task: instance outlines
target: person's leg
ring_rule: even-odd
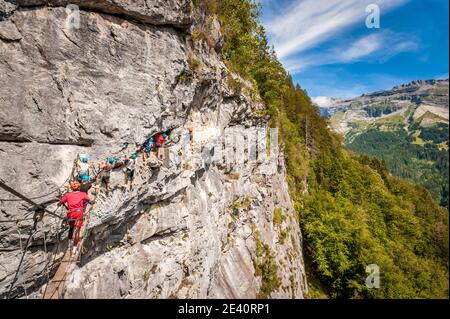
[[[68,248],[69,250],[73,248],[73,239],[74,227],[75,225],[73,221],[69,221],[68,224],[69,224],[68,241]],[[68,218],[72,218],[69,216],[68,214]]]
[[[130,171],[129,175],[130,187],[130,191],[132,188],[133,181],[134,177],[134,174],[135,170],[133,169],[134,170]]]
[[[81,213],[78,218],[80,218],[76,222],[76,227],[74,237],[73,246],[73,250],[72,254],[74,255],[77,253],[78,245],[81,229],[83,224],[83,220],[81,219],[83,217],[83,213]]]
[[[157,152],[157,158],[160,159],[162,158],[160,157],[161,155],[161,149],[162,148],[158,147]]]
[[[102,185],[104,182],[106,191],[107,195],[109,192],[109,175],[105,175],[107,176],[103,176],[102,179]]]
[[[74,239],[74,246],[75,248],[78,244],[81,228],[82,227],[78,224],[75,230]]]
[[[105,181],[105,185],[107,196],[109,193],[109,179],[106,179]]]
[[[73,225],[69,225],[69,228],[68,239],[71,240],[73,239],[74,227]]]

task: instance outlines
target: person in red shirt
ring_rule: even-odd
[[[83,219],[86,203],[95,204],[89,197],[86,193],[79,191],[80,187],[80,182],[73,182],[69,184],[72,192],[67,193],[62,197],[57,205],[60,206],[64,204],[68,210],[67,215],[69,219],[69,236],[68,234],[69,241],[69,249],[73,247],[74,251],[73,254],[76,253],[76,248],[80,231],[83,224]],[[77,228],[74,240],[72,240],[75,226]]]
[[[161,159],[160,149],[161,147],[168,138],[168,134],[164,133],[161,134],[161,133],[156,136],[155,147],[157,150],[157,158],[160,159]]]

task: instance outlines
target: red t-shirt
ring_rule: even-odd
[[[155,141],[156,146],[158,146],[158,147],[162,145],[165,141],[166,140],[163,136],[162,134],[159,134],[156,139],[156,143]]]
[[[61,198],[60,203],[62,204],[67,203],[69,213],[77,209],[82,209],[84,212],[85,206],[84,208],[84,203],[90,201],[90,199],[86,193],[79,191],[76,191],[67,193]]]

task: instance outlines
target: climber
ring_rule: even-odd
[[[95,202],[91,200],[86,193],[80,191],[80,182],[70,182],[70,188],[73,192],[66,193],[60,200],[57,205],[60,206],[67,203],[66,209],[68,209],[67,216],[69,219],[69,232],[68,236],[69,242],[69,249],[73,249],[72,255],[76,255],[76,248],[78,243],[79,235],[81,228],[83,224],[83,218],[85,210],[85,203],[95,204],[93,203]],[[74,230],[76,227],[75,236],[74,235]]]
[[[112,170],[116,167],[117,161],[116,157],[114,155],[110,155],[112,156],[109,156],[106,162],[100,167],[100,171],[103,172],[101,181],[102,185],[104,182],[106,189],[106,193],[108,196],[109,192],[109,185],[111,173]]]
[[[156,149],[157,149],[157,157],[158,159],[162,159],[161,156],[161,152],[160,154],[161,147],[163,144],[168,138],[168,134],[166,133],[160,133],[156,135],[156,140],[154,144]]]
[[[137,153],[135,152],[130,155],[132,156],[127,156],[125,160],[125,166],[126,164],[125,173],[126,173],[125,178],[125,188],[129,181],[130,183],[130,190],[132,187],[132,182],[134,177],[135,167],[136,165]]]
[[[151,153],[153,145],[155,140],[153,136],[148,139],[147,140],[145,146],[144,158],[144,162],[146,163]]]
[[[191,144],[192,144],[193,138],[193,128],[189,127],[188,130],[187,141]]]
[[[79,161],[77,163],[78,176],[78,180],[81,181],[82,181],[84,177],[85,181],[87,177],[90,181],[90,179],[92,164],[90,164],[88,163],[89,159],[88,155],[84,154],[81,154],[80,157]]]
[[[149,138],[146,143],[146,150],[145,148],[146,153],[150,153],[152,149],[153,144],[155,140],[153,136]]]
[[[88,193],[91,188],[93,185],[93,180],[90,179],[89,175],[82,175],[81,178],[80,191],[83,192]]]

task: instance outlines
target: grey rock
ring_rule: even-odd
[[[17,41],[23,38],[22,37],[21,35],[14,24],[11,21],[7,20],[5,21],[0,21],[0,38],[1,40],[12,41]]]
[[[301,235],[288,191],[283,154],[274,154],[272,158],[245,159],[257,149],[255,135],[267,128],[267,121],[253,112],[261,107],[244,94],[236,95],[227,87],[226,68],[216,51],[190,46],[185,33],[177,27],[185,23],[185,16],[168,16],[181,2],[165,2],[147,1],[165,13],[160,26],[135,17],[129,1],[97,1],[104,7],[100,10],[87,6],[81,11],[79,29],[67,25],[65,8],[41,6],[16,11],[9,17],[22,35],[20,42],[0,41],[0,79],[3,84],[0,89],[0,177],[12,187],[64,216],[63,209],[57,210],[53,201],[65,191],[76,154],[87,153],[95,166],[117,151],[120,157],[140,147],[151,134],[171,129],[176,139],[163,150],[164,160],[160,163],[145,163],[140,155],[137,161],[136,175],[131,187],[124,187],[124,174],[121,167],[112,171],[109,194],[101,187],[87,225],[88,233],[81,262],[68,277],[64,298],[255,298],[261,284],[261,277],[255,274],[256,243],[255,228],[274,255],[282,285],[271,294],[273,298],[302,298],[307,290],[301,248]],[[56,269],[66,243],[67,229],[61,229],[59,219],[46,215],[34,234],[19,277],[12,290],[13,296],[40,297],[47,277],[47,265],[51,276]],[[0,221],[11,221],[0,225],[0,295],[5,296],[12,282],[31,224],[30,220],[12,222],[32,216],[34,208],[0,189]],[[286,220],[276,227],[272,220],[275,207],[281,208]],[[193,71],[187,60],[193,55],[199,62],[199,67]],[[152,16],[145,7],[136,7],[136,14]],[[194,127],[192,144],[185,138],[189,127]],[[53,262],[53,258],[59,233],[63,239]],[[17,1],[20,6],[42,4],[35,1]],[[280,240],[281,229],[290,232],[285,241]],[[179,81],[180,74],[192,74],[188,80]],[[126,14],[116,15],[118,8],[127,9]],[[236,150],[233,140],[241,141]],[[228,156],[236,161],[223,162]]]
[[[14,11],[17,7],[15,4],[8,2],[4,0],[0,0],[0,21],[1,21],[9,17]]]
[[[124,17],[130,19],[134,19],[143,23],[159,25],[171,25],[183,28],[188,27],[192,22],[192,4],[190,0],[15,0],[11,2],[23,7],[34,6],[57,6],[66,7],[69,5],[77,5],[80,9],[90,11],[95,11]]]

